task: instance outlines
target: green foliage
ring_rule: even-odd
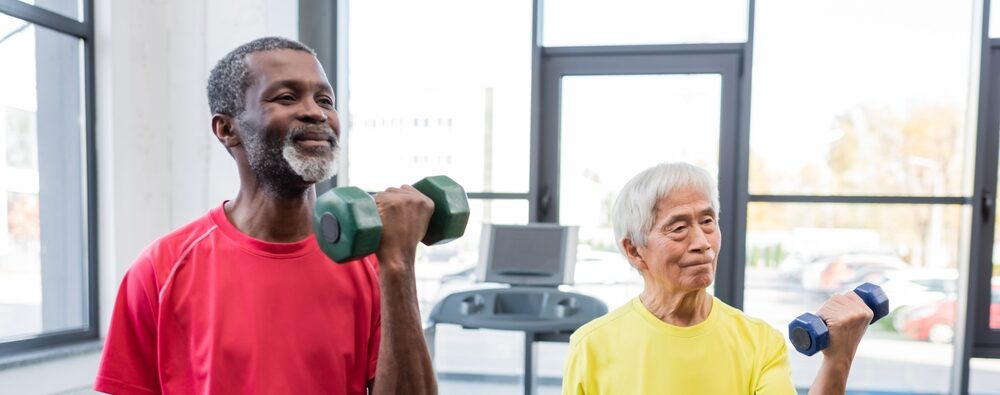
[[[781,244],[772,244],[762,247],[756,246],[751,248],[748,254],[748,265],[751,267],[770,268],[777,267],[778,264],[790,254],[785,250]]]

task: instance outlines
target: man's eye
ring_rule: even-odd
[[[292,95],[288,94],[285,94],[278,97],[277,96],[277,100],[286,101],[294,101],[295,99],[296,98]]]
[[[686,226],[681,226],[674,228],[670,231],[673,233],[678,233],[683,231],[686,230]]]
[[[333,100],[325,97],[324,97],[317,99],[317,102],[321,104],[326,105],[332,106],[333,104]]]

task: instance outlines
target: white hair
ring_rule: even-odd
[[[716,181],[708,171],[700,167],[685,162],[668,162],[651,167],[634,176],[622,189],[614,204],[612,215],[613,226],[618,248],[622,250],[622,241],[628,237],[635,246],[646,246],[646,235],[654,226],[656,203],[662,198],[681,188],[694,188],[700,190],[709,200],[712,208],[718,216],[719,210],[719,195]]]

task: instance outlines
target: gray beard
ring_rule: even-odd
[[[316,157],[300,153],[293,140],[302,128],[295,128],[289,131],[283,140],[268,139],[264,131],[253,127],[238,119],[249,166],[267,192],[282,197],[294,197],[301,194],[314,183],[327,180],[337,173],[340,144],[335,136],[333,143],[333,155],[329,157]]]
[[[291,139],[286,139],[285,143],[282,150],[282,156],[290,168],[305,181],[314,183],[324,181],[330,178],[338,172],[338,162],[337,160],[340,156],[340,144],[335,139],[335,144],[333,148],[333,154],[331,158],[314,157],[308,155],[304,155],[296,149]]]

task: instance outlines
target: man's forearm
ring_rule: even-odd
[[[851,365],[851,360],[836,360],[829,358],[824,358],[822,365],[809,391],[809,395],[842,395],[846,393],[846,384]]]
[[[417,299],[415,280],[412,265],[396,265],[391,262],[385,262],[380,271],[381,295],[381,338],[373,394],[436,394],[437,388],[432,364],[426,344],[423,339],[423,332]]]

